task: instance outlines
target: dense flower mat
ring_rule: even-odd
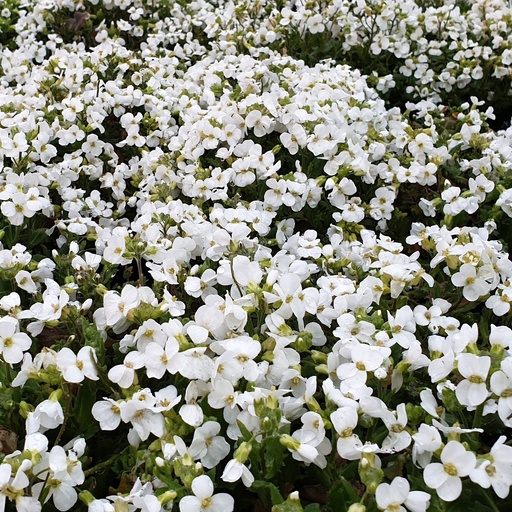
[[[313,1],[3,0],[0,15],[0,510],[41,511],[319,512],[410,511],[510,510],[512,399],[512,262],[507,251],[512,241],[512,94],[512,7],[504,0],[451,1],[345,0]]]

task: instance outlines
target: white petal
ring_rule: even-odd
[[[430,463],[425,469],[423,474],[423,478],[427,486],[436,489],[445,483],[449,476],[444,470],[442,464],[438,463]]]
[[[195,495],[201,500],[212,496],[214,489],[213,484],[209,477],[205,475],[200,475],[202,476],[197,477],[193,480],[191,488]]]
[[[437,488],[437,493],[440,498],[445,501],[450,502],[455,500],[459,497],[462,490],[462,482],[460,478],[455,476],[448,476],[448,478],[441,486]]]

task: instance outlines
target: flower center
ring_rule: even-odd
[[[346,428],[340,433],[340,437],[345,438],[352,436],[353,432],[352,428]]]
[[[6,496],[12,501],[16,500],[17,496],[22,496],[24,493],[24,491],[20,489],[17,489],[10,484],[5,484],[1,489],[1,493]]]
[[[489,477],[493,477],[495,475],[496,471],[496,469],[494,465],[490,464],[484,468]]]
[[[457,476],[458,474],[457,468],[456,468],[454,464],[450,463],[445,463],[444,465],[443,463],[443,468],[446,473],[451,476]]]

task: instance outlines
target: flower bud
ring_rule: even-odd
[[[164,505],[171,502],[175,500],[178,494],[174,491],[167,491],[162,494],[158,496],[158,500]]]
[[[63,394],[62,389],[59,388],[51,393],[49,397],[49,399],[50,401],[55,402],[59,401]]]
[[[26,402],[25,401],[21,401],[19,405],[19,412],[23,419],[27,419],[30,412],[33,412],[34,408]]]
[[[330,375],[329,374],[328,366],[325,364],[321,364],[316,366],[315,367],[315,371],[320,374],[326,375]]]
[[[90,506],[96,499],[89,491],[85,490],[80,492],[78,496],[79,498],[85,505]]]
[[[363,504],[359,503],[353,503],[349,508],[347,512],[366,512],[366,508]]]
[[[108,291],[108,290],[103,284],[99,284],[96,288],[96,293],[101,296],[105,296]]]
[[[245,463],[248,458],[250,454],[252,449],[252,445],[250,443],[246,442],[242,442],[239,447],[238,447],[234,453],[234,459],[238,462],[243,463],[241,464]]]
[[[384,473],[380,468],[376,467],[376,458],[374,453],[363,453],[362,457],[359,464],[359,474],[362,482],[366,487],[368,493],[374,494],[382,481]]]
[[[312,361],[318,364],[326,364],[327,362],[327,356],[328,355],[323,352],[316,350],[312,350],[311,353]]]
[[[306,352],[311,346],[313,337],[312,333],[305,331],[300,332],[295,341],[290,344],[291,348],[294,348],[298,353]]]
[[[298,440],[287,434],[283,434],[280,438],[280,443],[287,448],[294,451],[298,451],[300,448],[301,444]]]
[[[262,431],[267,432],[271,431],[272,429],[272,423],[271,419],[267,416],[265,416],[265,417],[261,419],[260,426]]]

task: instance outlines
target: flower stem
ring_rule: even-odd
[[[54,446],[57,446],[66,428],[67,422],[69,416],[69,412],[71,408],[72,396],[72,395],[68,388],[67,392],[65,408],[64,419],[60,429],[54,442]]]
[[[481,424],[483,413],[484,404],[482,402],[477,408],[475,412],[475,416],[473,422],[473,428],[479,428]]]
[[[84,472],[84,477],[88,477],[112,465],[112,463],[121,455],[119,454],[115,454],[115,455],[104,461],[100,463],[99,463],[85,471]]]

